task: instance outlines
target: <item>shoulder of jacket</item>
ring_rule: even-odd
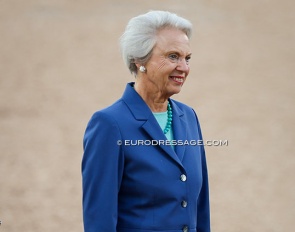
[[[115,119],[118,114],[123,110],[125,103],[121,100],[123,99],[120,99],[118,100],[109,106],[108,106],[93,113],[91,120],[97,120],[112,121],[116,121]]]

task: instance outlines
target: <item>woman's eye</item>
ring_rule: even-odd
[[[178,55],[174,54],[170,54],[172,55],[169,55],[169,58],[174,61],[178,60],[179,56],[178,58]]]
[[[188,64],[191,58],[190,56],[188,57],[185,58],[185,59]]]

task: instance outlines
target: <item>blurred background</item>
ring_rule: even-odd
[[[121,96],[127,82],[134,80],[123,63],[119,49],[118,40],[130,18],[151,10],[169,10],[188,19],[194,24],[194,33],[191,42],[192,51],[191,72],[181,93],[173,97],[191,106],[197,111],[205,140],[228,140],[228,146],[206,147],[210,181],[212,232],[272,232],[293,231],[295,224],[295,189],[294,185],[295,167],[294,147],[295,129],[294,89],[295,39],[294,1],[256,0],[241,1],[227,0],[151,0],[147,1],[81,0],[0,0],[0,190],[0,231],[11,232],[29,231],[34,232],[70,231],[75,232],[83,231],[81,203],[81,179],[82,139],[87,122],[94,112],[109,105]]]

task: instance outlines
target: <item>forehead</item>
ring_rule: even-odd
[[[159,31],[158,31],[157,35],[156,44],[154,48],[154,51],[168,52],[172,51],[180,53],[184,55],[191,53],[190,48],[189,40],[186,34],[182,31],[178,29],[172,28],[166,28]]]

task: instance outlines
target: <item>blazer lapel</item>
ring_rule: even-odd
[[[133,83],[128,83],[125,91],[122,97],[123,100],[127,105],[130,110],[134,116],[136,120],[143,121],[141,128],[150,136],[152,140],[159,144],[159,145],[165,152],[169,156],[180,165],[182,166],[179,158],[173,149],[170,145],[165,145],[163,141],[167,140],[166,136],[165,136],[155,118],[152,113],[150,109],[138,93],[133,89]],[[182,133],[182,127],[185,128],[178,118],[174,123],[173,121],[173,127],[174,133],[178,136],[175,138],[183,138],[178,134]],[[183,157],[184,150],[177,148],[176,152],[180,152],[181,156],[179,157]],[[177,109],[176,111],[177,114],[181,113]],[[177,107],[174,103],[173,106]],[[176,118],[180,117],[177,115]]]
[[[172,104],[173,113],[173,117],[172,126],[174,135],[174,139],[177,141],[185,142],[187,138],[187,125],[183,118],[184,113],[183,112],[175,103],[173,100],[171,100]],[[184,156],[185,150],[185,146],[183,145],[178,145],[176,146],[175,147],[175,151],[181,161],[182,161]]]
[[[167,139],[162,130],[158,124],[156,120],[152,114],[151,113],[151,117],[142,125],[142,127],[150,136],[156,143],[158,143],[161,148],[174,160],[179,164],[182,166],[181,162],[180,162],[179,158],[176,154],[171,146],[172,145],[167,144],[167,145],[164,144]]]

